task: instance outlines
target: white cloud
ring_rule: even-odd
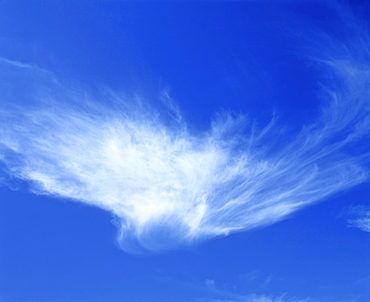
[[[290,298],[286,297],[286,295],[282,295],[278,297],[274,297],[263,295],[257,295],[253,294],[246,297],[242,300],[239,301],[248,302],[308,302],[311,300],[308,298],[304,299]]]
[[[356,206],[351,209],[351,214],[356,217],[356,218],[348,220],[349,226],[358,228],[366,232],[370,232],[370,207],[362,206]]]
[[[233,294],[229,293],[230,298],[220,299],[208,299],[200,300],[198,301],[205,302],[315,302],[309,298],[301,299],[299,298],[289,297],[285,294],[277,296],[258,294],[241,295]],[[226,295],[225,291],[221,294]]]
[[[259,294],[251,293],[242,295],[236,292],[236,287],[234,287],[233,291],[226,290],[218,287],[216,284],[215,280],[211,279],[205,279],[205,286],[206,292],[210,295],[218,298],[205,298],[196,300],[202,302],[311,302],[315,302],[309,298],[304,299],[295,297],[289,297],[286,293],[277,295],[271,295]]]
[[[369,91],[370,79],[367,37],[363,36],[361,41],[353,40],[331,54],[322,42],[321,57],[312,59],[321,64],[322,71],[336,77],[324,90],[322,115],[310,124],[304,126],[299,134],[293,137],[281,134],[281,127],[275,119],[263,129],[257,130],[242,117],[226,113],[218,115],[212,122],[209,132],[201,133],[190,133],[176,106],[168,105],[169,115],[165,116],[136,98],[119,96],[110,92],[94,98],[80,91],[63,86],[40,69],[28,64],[0,59],[1,92],[0,131],[0,159],[11,176],[31,182],[33,192],[71,199],[104,209],[114,214],[119,230],[118,240],[123,249],[133,251],[139,247],[151,250],[158,250],[198,240],[273,223],[306,206],[319,201],[336,192],[347,189],[368,179],[369,175],[366,166],[369,160],[368,148],[354,150],[369,138],[370,121],[369,108]]]

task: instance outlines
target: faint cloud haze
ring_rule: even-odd
[[[370,207],[362,206],[357,206],[352,208],[350,212],[351,216],[355,216],[356,218],[349,219],[348,222],[349,226],[358,228],[363,231],[368,232],[370,232]]]
[[[321,34],[316,56],[304,53],[326,77],[322,92],[318,95],[323,107],[320,116],[313,117],[311,124],[304,125],[297,135],[284,134],[282,122],[276,118],[259,130],[244,116],[225,112],[217,115],[210,123],[210,129],[203,133],[190,132],[177,107],[169,99],[168,114],[158,111],[139,99],[108,92],[93,97],[81,89],[72,89],[63,85],[47,72],[33,65],[4,59],[0,59],[0,159],[8,175],[29,182],[34,193],[70,199],[112,212],[119,229],[118,240],[123,250],[135,252],[138,248],[161,250],[212,237],[271,224],[304,207],[319,201],[335,193],[352,187],[369,179],[368,165],[370,151],[362,147],[364,141],[369,139],[370,120],[369,107],[370,72],[369,67],[369,38],[357,25],[349,25],[354,32],[353,37],[339,40]],[[369,216],[350,223],[369,231]],[[248,301],[282,301],[259,297]]]
[[[222,297],[222,298],[206,298],[198,300],[201,302],[311,302],[315,302],[309,298],[301,299],[302,298],[290,297],[286,293],[276,296],[267,295],[261,294],[257,294],[251,293],[253,294],[242,295],[235,292],[235,291],[231,292],[217,287],[215,281],[212,279],[205,279],[205,285],[207,290],[211,295]]]

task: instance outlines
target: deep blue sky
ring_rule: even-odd
[[[90,301],[169,302],[370,302],[370,258],[369,107],[370,67],[369,4],[358,1],[167,1],[155,2],[93,1],[0,1],[0,302],[86,302]]]

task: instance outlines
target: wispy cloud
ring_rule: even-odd
[[[362,206],[356,206],[351,209],[351,216],[355,216],[357,218],[349,219],[348,222],[349,226],[358,228],[366,232],[370,232],[370,207]]]
[[[205,284],[208,290],[209,294],[219,297],[217,298],[206,298],[198,300],[200,302],[310,302],[314,302],[309,297],[304,299],[295,297],[290,297],[286,294],[275,295],[253,294],[242,295],[235,292],[230,292],[225,290],[219,289],[216,285],[215,281],[210,279],[206,279]]]
[[[264,295],[251,294],[246,296],[239,297],[235,299],[224,299],[220,300],[216,299],[206,300],[199,300],[202,302],[308,302],[313,301],[308,298],[306,299],[289,298],[285,295],[280,296],[276,297]]]
[[[308,298],[306,299],[289,298],[285,295],[280,296],[276,297],[261,295],[252,294],[242,297],[237,298],[239,299],[233,300],[210,300],[207,302],[306,302],[313,301]]]
[[[368,36],[356,28],[354,37],[342,40],[321,37],[318,55],[310,57],[328,78],[319,97],[324,106],[321,114],[294,136],[283,134],[280,120],[274,119],[264,128],[258,129],[243,116],[223,112],[213,119],[209,131],[202,133],[190,132],[180,112],[168,97],[167,114],[150,107],[137,97],[119,96],[111,91],[93,97],[81,89],[72,89],[62,85],[43,70],[32,65],[0,59],[1,82],[0,139],[0,157],[7,174],[32,183],[32,192],[66,198],[104,209],[114,214],[119,230],[118,240],[123,249],[133,251],[139,247],[151,250],[159,250],[211,237],[271,224],[304,207],[324,199],[328,196],[356,185],[368,179],[369,149],[362,144],[369,139],[370,120],[369,109],[369,90],[370,84]]]

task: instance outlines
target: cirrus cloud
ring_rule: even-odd
[[[329,79],[318,98],[324,106],[320,115],[314,118],[311,124],[304,125],[297,135],[283,134],[280,119],[273,118],[269,124],[259,129],[244,116],[226,112],[219,114],[211,121],[209,130],[202,133],[191,132],[173,101],[167,96],[168,111],[165,113],[147,105],[138,97],[124,96],[111,92],[90,96],[81,89],[73,89],[61,83],[56,76],[36,66],[1,58],[0,159],[7,175],[30,182],[33,193],[66,198],[110,211],[114,216],[119,229],[118,240],[123,249],[134,252],[139,248],[159,250],[237,231],[245,230],[274,223],[294,212],[338,192],[352,187],[369,179],[368,169],[369,149],[360,147],[369,139],[370,120],[369,107],[369,91],[370,83],[368,35],[351,24],[357,35],[351,39],[337,40],[323,34],[317,44],[320,55],[307,55]]]

